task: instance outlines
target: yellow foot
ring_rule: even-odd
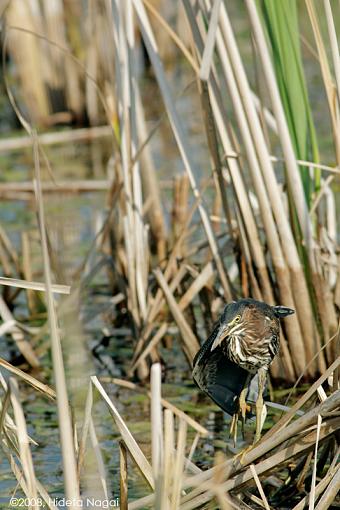
[[[251,410],[251,406],[245,402],[243,403],[245,404],[241,404],[240,403],[238,412],[233,415],[230,427],[230,435],[233,439],[234,447],[236,447],[237,441],[238,421],[240,417],[242,421],[242,427],[243,437],[244,435],[244,427],[246,414],[250,412]]]

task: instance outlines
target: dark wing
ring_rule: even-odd
[[[223,356],[219,356],[220,348],[216,348],[204,364],[195,365],[193,372],[193,377],[198,386],[222,409],[232,416],[237,410],[238,398],[243,388],[247,378],[247,372]]]
[[[193,379],[202,391],[204,391],[216,404],[229,414],[232,415],[238,410],[238,398],[247,380],[248,372],[229,360],[225,355],[219,346],[211,352],[211,346],[214,341],[218,331],[219,325],[217,325],[212,334],[203,345],[194,358]]]

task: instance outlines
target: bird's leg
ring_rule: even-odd
[[[244,436],[244,427],[246,415],[246,412],[250,409],[246,402],[246,398],[248,390],[248,386],[251,379],[250,373],[247,377],[242,390],[239,397],[238,408],[237,412],[233,415],[230,428],[230,435],[233,439],[234,446],[236,446],[237,440],[238,422],[239,416],[241,416],[242,422],[242,432]]]
[[[246,397],[248,392],[248,388],[251,378],[251,376],[252,375],[248,374],[244,385],[239,398],[239,411],[241,415],[242,423],[242,431],[244,436],[244,424],[245,426],[246,413],[249,408],[247,405],[246,401]]]
[[[261,436],[261,432],[263,424],[263,415],[262,417],[264,406],[263,393],[265,386],[267,371],[265,368],[260,368],[258,372],[258,395],[255,406],[256,406],[256,430],[254,442],[255,443],[260,440]]]

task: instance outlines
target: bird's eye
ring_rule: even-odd
[[[239,315],[235,317],[234,322],[237,323],[240,321],[241,317],[240,315]]]

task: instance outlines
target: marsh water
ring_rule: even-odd
[[[88,376],[92,374],[109,377],[125,378],[134,345],[127,326],[115,325],[115,309],[111,302],[105,264],[82,290],[78,318],[65,312],[63,319],[67,333],[63,339],[63,345],[71,395],[76,409],[76,419],[80,422],[85,405]],[[78,270],[92,248],[85,271],[89,271],[98,262],[92,244],[106,213],[104,192],[74,194],[56,192],[44,197],[49,237],[56,254],[56,264],[63,282],[76,286],[82,277]],[[163,396],[195,418],[211,432],[211,437],[199,443],[194,459],[201,467],[209,466],[217,448],[232,450],[228,435],[229,420],[210,402],[201,396],[192,382],[189,369],[176,340],[177,331],[173,330],[173,350],[162,349],[161,353],[167,367],[164,375]],[[38,444],[32,450],[36,475],[53,497],[63,497],[63,477],[57,423],[56,406],[26,385],[21,383],[20,391],[30,435]],[[86,143],[71,143],[45,148],[55,180],[107,179],[107,165],[112,149],[109,138]],[[177,105],[188,134],[199,181],[211,174],[206,142],[201,127],[200,106],[186,88],[192,77],[185,72],[172,70],[167,73],[177,95]],[[0,202],[0,222],[15,247],[19,248],[24,230],[32,239],[32,262],[34,274],[41,275],[41,257],[37,234],[36,212],[33,200],[25,197]],[[106,388],[146,455],[150,454],[149,404],[147,397],[109,383]],[[95,400],[93,415],[101,450],[107,471],[112,495],[117,496],[119,489],[119,457],[116,426],[103,402]],[[169,182],[184,169],[169,126],[164,118],[151,141],[156,168],[160,181]],[[33,160],[31,149],[25,149],[0,154],[2,182],[27,181],[32,179]],[[148,128],[152,128],[162,113],[162,104],[153,80],[149,78],[144,84],[145,104],[148,108]],[[16,483],[7,460],[3,455],[0,460],[0,508],[8,508],[8,497],[16,492]],[[53,386],[47,329],[40,341],[42,367],[31,374]],[[39,326],[46,318],[43,312],[31,318],[27,310],[25,296],[21,295],[13,311],[16,318],[27,325]],[[129,471],[130,496],[144,495],[144,483],[131,465]],[[10,336],[1,338],[0,354],[3,358],[14,361],[17,355]],[[161,187],[163,202],[167,211],[171,211],[171,187]],[[96,486],[90,476],[86,482],[89,488]],[[273,413],[266,422],[268,427],[277,414]],[[285,390],[276,395],[277,399],[285,395]],[[74,310],[78,310],[78,302],[73,304]]]

